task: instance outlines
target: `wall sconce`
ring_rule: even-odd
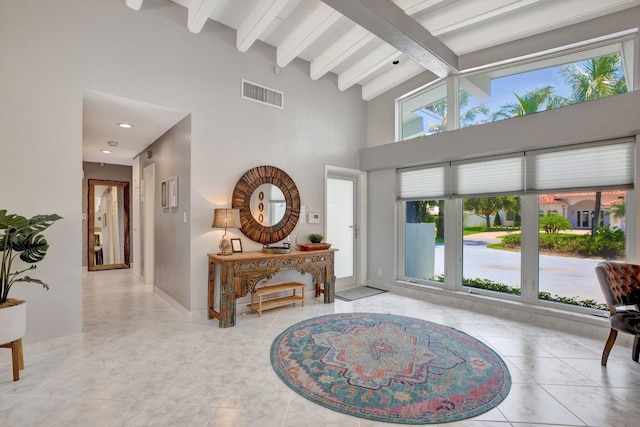
[[[232,253],[230,242],[225,237],[227,232],[227,228],[241,228],[239,209],[214,209],[214,216],[212,226],[212,228],[224,228],[225,231],[220,241],[219,246],[221,252],[220,255],[231,255]]]

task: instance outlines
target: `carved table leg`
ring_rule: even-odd
[[[325,266],[324,283],[324,303],[334,303],[335,299],[335,278],[333,268],[333,261]]]
[[[221,289],[220,294],[220,312],[221,316],[219,320],[221,329],[235,326],[236,318],[236,296],[233,287],[233,276],[230,271],[231,266],[227,265],[223,265],[221,269],[220,280]]]

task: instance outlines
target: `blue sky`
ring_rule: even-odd
[[[514,92],[520,95],[547,85],[553,85],[556,89],[555,95],[571,98],[571,89],[564,81],[560,73],[562,67],[558,66],[509,76],[492,80],[491,88],[492,98],[481,100],[472,99],[469,104],[469,108],[483,102],[488,105],[491,113],[498,111],[499,107],[516,102]]]

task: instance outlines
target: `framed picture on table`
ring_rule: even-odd
[[[243,252],[241,240],[240,238],[234,238],[230,239],[233,253]]]

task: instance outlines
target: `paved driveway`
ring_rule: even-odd
[[[546,291],[552,294],[567,297],[579,297],[579,299],[592,299],[600,302],[604,302],[595,273],[595,267],[602,259],[591,259],[543,255],[539,256],[539,273],[540,291]],[[470,278],[483,278],[515,287],[520,287],[521,279],[520,263],[520,252],[505,251],[487,248],[487,244],[499,242],[498,236],[508,234],[504,232],[488,232],[465,236],[463,243],[463,276]],[[442,274],[444,250],[444,245],[436,245],[436,274]]]

